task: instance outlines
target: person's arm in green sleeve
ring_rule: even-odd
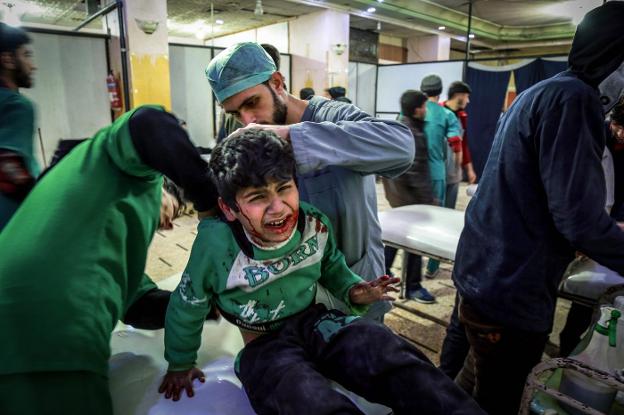
[[[334,296],[346,303],[354,314],[359,315],[365,314],[372,303],[383,300],[391,300],[393,299],[385,294],[389,291],[399,291],[390,285],[397,283],[400,279],[383,276],[375,280],[368,282],[364,281],[361,277],[351,271],[347,265],[343,253],[337,249],[331,224],[327,218],[323,216],[322,221],[327,228],[327,241],[322,262],[321,277],[318,282],[329,290]]]
[[[168,371],[158,391],[165,394],[165,398],[172,398],[177,401],[182,391],[186,390],[188,396],[193,397],[192,381],[197,378],[203,382],[203,372],[196,367],[197,352],[201,343],[201,334],[205,318],[211,307],[212,293],[206,278],[212,271],[210,256],[206,255],[208,244],[200,223],[199,233],[192,249],[189,261],[178,286],[172,294],[167,311],[165,322],[165,358],[169,364]]]

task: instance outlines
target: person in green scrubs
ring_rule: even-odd
[[[157,107],[141,107],[123,115],[110,126],[102,129],[92,138],[77,146],[39,181],[0,235],[0,332],[3,340],[0,344],[0,411],[3,415],[22,414],[113,414],[107,379],[111,332],[130,304],[150,286],[144,275],[148,247],[158,227],[168,227],[177,209],[176,202],[163,189],[163,174],[182,187],[197,211],[207,211],[216,206],[216,192],[208,176],[207,166],[174,116]]]
[[[33,146],[34,116],[33,104],[25,97],[19,93],[19,88],[30,88],[33,84],[32,76],[36,68],[32,60],[32,51],[29,45],[30,39],[25,31],[0,23],[0,233],[33,186],[40,171],[40,168],[35,158]]]

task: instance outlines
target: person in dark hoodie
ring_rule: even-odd
[[[459,317],[465,328],[471,349],[457,380],[469,379],[475,382],[472,392],[478,403],[490,414],[512,414],[517,412],[526,376],[540,360],[553,322],[558,283],[577,250],[619,274],[624,274],[624,233],[604,209],[605,181],[601,161],[605,145],[604,114],[614,106],[624,89],[624,2],[609,2],[589,12],[578,26],[569,56],[569,69],[524,91],[499,122],[492,148],[476,193],[467,209],[465,224],[458,246],[453,277],[459,296]]]
[[[400,99],[401,113],[399,120],[409,127],[413,135],[416,150],[414,160],[409,170],[395,179],[381,178],[387,199],[391,207],[397,207],[415,204],[433,204],[434,200],[431,179],[429,171],[427,140],[424,134],[424,120],[426,113],[427,95],[420,91],[408,90],[403,93]],[[405,272],[406,280],[405,284],[406,290],[406,297],[422,303],[435,303],[435,297],[422,286],[422,256],[407,253],[407,268]],[[397,252],[396,248],[386,246],[384,250],[386,273],[389,274]]]

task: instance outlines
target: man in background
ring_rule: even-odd
[[[416,204],[433,204],[433,197],[428,160],[427,139],[424,134],[424,127],[426,111],[427,96],[420,91],[408,90],[402,94],[400,99],[401,113],[399,120],[409,127],[413,136],[416,150],[414,160],[409,170],[398,177],[393,179],[383,178],[382,180],[387,200],[392,208]],[[435,302],[435,297],[421,284],[422,276],[422,257],[411,253],[405,252],[407,256],[406,267],[404,271],[406,292],[406,297],[425,304]],[[396,248],[386,246],[384,252],[385,256],[386,274],[391,275],[391,268],[397,252]]]
[[[0,23],[0,233],[4,227],[34,185],[40,169],[35,157],[33,145],[34,119],[34,111],[32,102],[19,93],[19,88],[30,88],[33,84],[32,76],[36,68],[32,60],[31,40],[25,31]]]
[[[454,113],[438,103],[443,87],[441,78],[437,75],[433,74],[425,77],[421,83],[421,89],[428,97],[424,131],[428,144],[430,175],[431,175],[433,194],[436,205],[445,206],[446,194],[446,168],[447,152],[452,152],[453,166],[461,166],[461,128],[458,120]],[[429,259],[425,276],[429,278],[434,278],[438,275],[439,260]]]
[[[461,166],[457,166],[452,152],[448,152],[447,159],[447,179],[446,188],[445,207],[455,209],[458,195],[459,184],[462,180],[464,171],[470,184],[476,183],[477,178],[473,166],[470,152],[468,147],[467,130],[468,115],[465,110],[470,101],[470,97],[471,89],[469,85],[461,81],[456,81],[450,84],[447,94],[447,100],[441,103],[443,106],[453,112],[459,120],[463,132],[461,145],[462,149],[462,157]]]

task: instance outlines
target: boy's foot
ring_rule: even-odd
[[[435,298],[428,290],[422,287],[420,289],[408,291],[406,297],[415,301],[426,304],[430,304],[435,302]]]
[[[425,273],[425,277],[428,279],[432,279],[436,278],[439,274],[440,273],[440,269],[439,268],[432,272],[432,273],[427,270]]]

